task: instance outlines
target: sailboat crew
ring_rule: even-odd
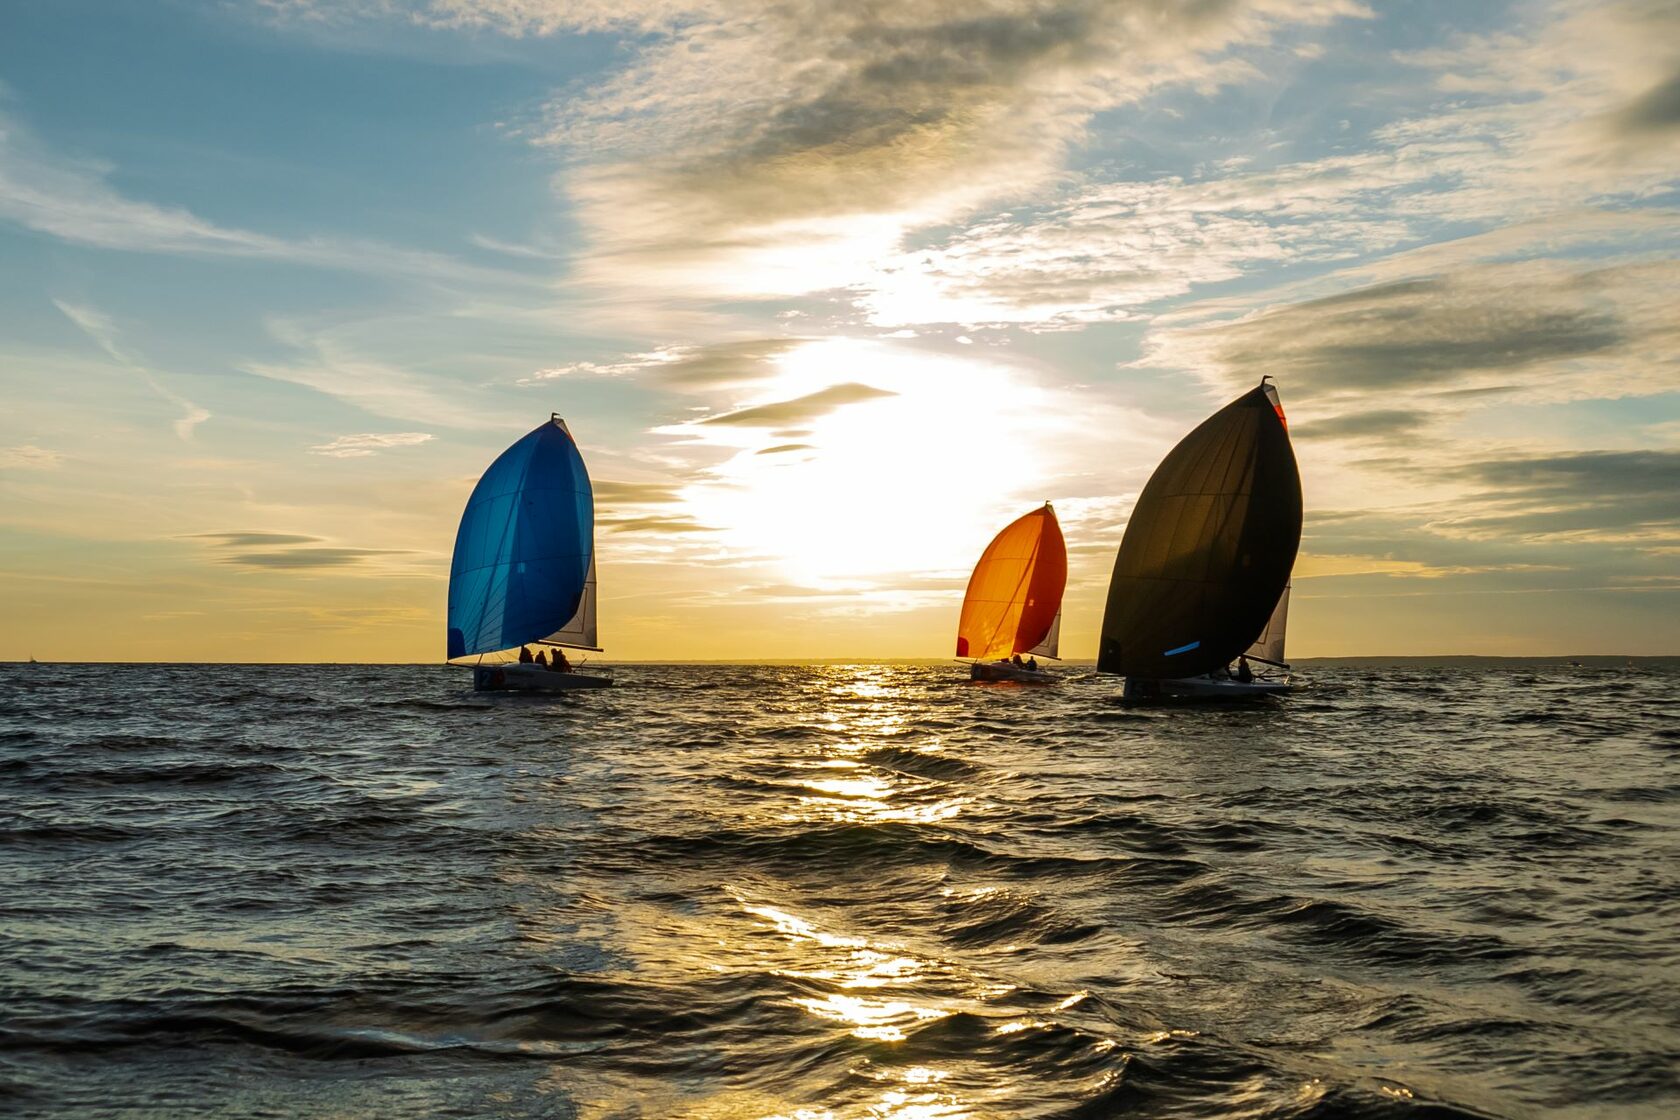
[[[562,649],[557,648],[553,650],[550,668],[555,671],[562,672],[570,672],[572,668]]]
[[[519,664],[528,664],[533,663],[533,657],[529,647],[521,645],[518,657]]]
[[[1237,664],[1235,680],[1241,683],[1251,683],[1254,679],[1254,675],[1245,655],[1240,655]]]

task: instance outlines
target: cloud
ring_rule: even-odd
[[[780,425],[807,423],[845,406],[870,400],[896,396],[893,392],[854,382],[835,385],[794,399],[763,404],[704,418],[697,423],[712,425],[748,426],[772,428]]]
[[[1378,410],[1344,414],[1292,427],[1290,435],[1295,440],[1382,440],[1404,437],[1414,432],[1430,418],[1427,413],[1415,410]]]
[[[270,333],[281,341],[307,351],[311,357],[295,363],[247,362],[240,367],[244,373],[309,389],[376,416],[455,429],[501,429],[519,422],[511,417],[481,415],[474,410],[477,394],[474,388],[363,356],[328,334],[312,334],[289,322],[269,322]]]
[[[96,161],[64,158],[45,149],[14,119],[0,111],[0,218],[70,243],[108,250],[256,259],[339,270],[478,283],[523,283],[516,274],[475,267],[439,254],[405,249],[359,239],[312,238],[292,240],[215,224],[184,209],[128,198],[109,184],[110,165]]]
[[[1625,132],[1636,136],[1651,133],[1661,133],[1680,127],[1680,73],[1675,73],[1646,92],[1616,115],[1617,124]]]
[[[722,343],[674,351],[670,360],[655,367],[653,371],[661,384],[681,390],[704,390],[742,385],[763,379],[774,374],[774,360],[806,341],[798,338],[771,338]]]
[[[338,458],[365,457],[390,448],[414,446],[432,440],[431,433],[415,432],[401,433],[369,433],[339,436],[327,444],[311,446],[310,451],[315,454]]]
[[[213,541],[221,547],[268,547],[284,545],[317,543],[324,539],[317,536],[258,530],[190,534],[188,539],[200,539]]]
[[[675,346],[629,355],[618,361],[606,362],[582,361],[538,371],[527,380],[534,381],[573,376],[604,377],[646,376],[655,383],[679,391],[703,391],[747,384],[762,380],[774,374],[776,359],[808,340],[797,338],[760,338],[686,346]]]
[[[592,88],[567,90],[552,103],[546,140],[576,160],[563,184],[581,211],[591,242],[576,279],[593,289],[653,286],[668,292],[792,293],[844,286],[861,277],[871,258],[893,252],[906,230],[944,221],[991,199],[1023,195],[1050,182],[1093,115],[1173,84],[1209,88],[1255,72],[1234,53],[1262,48],[1284,29],[1366,14],[1363,5],[1341,0],[1243,0],[1198,6],[1095,0],[998,0],[980,7],[958,0],[929,0],[913,5],[834,4],[824,0],[745,0],[729,4],[642,6],[624,21],[647,31],[641,50],[626,70]],[[531,2],[472,8],[472,18],[522,32],[593,26],[599,12]],[[469,9],[450,6],[456,20]]]
[[[1161,329],[1152,336],[1147,364],[1199,369],[1224,385],[1245,385],[1266,374],[1327,408],[1334,399],[1403,402],[1409,409],[1385,408],[1369,414],[1388,416],[1426,405],[1461,411],[1465,390],[1505,390],[1524,399],[1557,400],[1661,392],[1675,384],[1680,326],[1673,318],[1669,294],[1680,281],[1680,261],[1641,261],[1597,267],[1555,260],[1466,267],[1449,274],[1391,282],[1266,309],[1212,325]]]
[[[767,455],[782,454],[805,450],[814,450],[814,446],[810,444],[796,443],[790,443],[763,448],[754,453],[758,455]]]
[[[1153,175],[1141,180],[1078,185],[1056,200],[985,217],[877,260],[872,274],[855,284],[871,322],[885,327],[928,323],[1015,324],[1038,331],[1134,317],[1155,303],[1263,268],[1356,259],[1463,234],[1466,225],[1524,225],[1525,255],[1573,235],[1575,227],[1603,225],[1602,207],[1644,205],[1671,187],[1680,134],[1672,125],[1680,111],[1680,10],[1671,5],[1554,3],[1514,12],[1515,25],[1494,36],[1460,36],[1448,47],[1398,55],[1399,62],[1434,77],[1439,87],[1433,102],[1407,107],[1366,136],[1360,148],[1298,161],[1246,160],[1205,164],[1193,176]]]
[[[183,415],[173,422],[172,428],[182,441],[190,441],[197,426],[213,417],[210,412],[167,388],[149,368],[117,342],[117,328],[108,317],[91,307],[54,299],[53,303],[62,313],[116,361],[132,371],[157,395],[183,411]],[[1,131],[5,122],[0,119]],[[0,140],[4,135],[0,130]]]
[[[715,527],[707,526],[686,515],[674,515],[664,516],[648,515],[628,518],[597,518],[597,523],[616,533],[684,534],[716,531]]]
[[[64,453],[31,445],[19,445],[0,449],[0,469],[42,471],[57,469],[65,459]]]
[[[405,550],[397,550],[331,547],[304,547],[271,552],[240,552],[223,557],[220,562],[237,566],[273,570],[299,570],[339,568],[357,564],[371,557],[407,554]]]
[[[361,565],[363,561],[384,556],[412,555],[411,550],[343,547],[322,544],[324,538],[312,535],[260,530],[241,530],[191,534],[186,538],[209,542],[218,552],[215,558],[217,563],[240,567],[269,570],[304,570],[345,568]]]
[[[1597,451],[1476,461],[1451,470],[1453,476],[1482,488],[1469,499],[1473,515],[1442,517],[1438,526],[1454,533],[1505,538],[1569,536],[1643,540],[1680,544],[1680,450],[1638,450],[1634,451]]]
[[[679,499],[680,484],[663,482],[635,482],[608,480],[592,481],[593,494],[598,505],[613,506],[672,503]]]

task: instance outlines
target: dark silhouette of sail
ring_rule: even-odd
[[[1199,675],[1229,664],[1261,635],[1289,578],[1299,545],[1302,522],[1301,482],[1282,410],[1273,387],[1264,383],[1203,421],[1166,456],[1141,493],[1125,531],[1112,576],[1099,647],[1098,670],[1139,678],[1166,679]]]

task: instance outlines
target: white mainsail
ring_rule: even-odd
[[[1285,640],[1291,583],[1286,585],[1265,628],[1256,640],[1245,652],[1246,657],[1285,666]]]
[[[595,561],[592,553],[583,591],[577,612],[565,625],[542,640],[543,643],[600,652],[600,648],[597,644],[597,617],[596,613],[597,587]]]
[[[1058,610],[1048,632],[1042,641],[1027,652],[1031,655],[1042,656],[1052,659],[1059,659],[1059,635],[1062,616],[1062,612]]]

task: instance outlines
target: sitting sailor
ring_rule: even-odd
[[[1251,683],[1254,679],[1254,675],[1245,656],[1239,656],[1235,678],[1240,683]]]
[[[528,664],[533,662],[533,658],[529,648],[522,645],[519,652],[518,661],[522,664]]]
[[[1026,663],[1026,668],[1033,671],[1038,671],[1039,667],[1035,657],[1030,655]]]
[[[556,648],[553,652],[549,668],[553,671],[562,672],[570,672],[572,667],[562,650]]]
[[[547,666],[547,661],[545,652],[539,649],[535,655],[534,663],[539,666]]]

